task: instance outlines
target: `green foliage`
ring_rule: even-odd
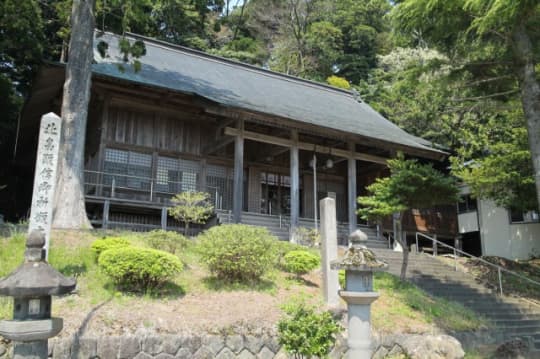
[[[292,251],[301,250],[305,250],[305,247],[298,244],[287,241],[278,240],[274,244],[274,251],[276,255],[275,263],[278,268],[283,268],[284,256],[288,253]]]
[[[370,195],[358,197],[358,201],[363,207],[358,211],[365,219],[376,219],[409,209],[419,209],[428,208],[442,204],[451,204],[457,202],[458,192],[454,179],[439,172],[430,165],[421,164],[416,160],[406,160],[402,156],[388,161],[390,177],[379,178],[372,184],[366,188]]]
[[[98,263],[105,273],[111,277],[113,281],[123,289],[130,291],[145,291],[158,288],[182,270],[183,266],[180,260],[174,255],[159,250],[136,247],[125,247],[106,250],[100,255]]]
[[[214,209],[210,201],[210,194],[203,192],[198,192],[186,191],[175,195],[171,200],[174,206],[169,209],[169,214],[176,219],[185,223],[186,235],[190,223],[198,223],[196,224],[204,223],[212,214]]]
[[[289,305],[284,308],[287,316],[278,322],[278,327],[279,343],[284,347],[287,352],[291,354],[296,358],[308,358],[317,357],[322,358],[326,357],[334,345],[336,340],[336,335],[341,331],[341,326],[334,320],[329,312],[317,313],[315,309],[302,303]]]
[[[287,272],[293,273],[299,276],[308,273],[320,265],[320,260],[319,256],[307,251],[303,250],[294,250],[296,251],[291,251],[284,256],[283,267]]]
[[[257,281],[268,271],[276,259],[274,248],[274,244],[277,239],[269,233],[266,228],[236,224],[214,226],[199,236],[199,247],[202,261],[208,266],[209,270],[219,278],[228,281]]]
[[[122,237],[107,237],[96,240],[92,243],[91,248],[96,260],[100,257],[101,253],[107,250],[112,249],[121,248],[130,246],[130,242],[126,239]]]
[[[173,231],[157,230],[153,230],[146,235],[147,241],[151,248],[168,252],[172,254],[176,254],[180,250],[186,247],[188,240],[185,236]]]
[[[333,75],[329,77],[326,80],[327,83],[335,87],[346,89],[350,89],[351,87],[350,83],[345,79],[341,77]]]
[[[505,141],[497,142],[487,147],[487,155],[470,162],[466,165],[461,163],[462,158],[457,157],[453,159],[454,173],[466,183],[475,197],[494,200],[497,205],[522,211],[534,210],[538,208],[535,185],[530,152],[528,148],[526,128],[522,127],[509,128]]]

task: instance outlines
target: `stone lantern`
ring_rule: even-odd
[[[25,258],[24,263],[8,276],[0,280],[0,295],[14,297],[13,320],[6,320],[0,321],[0,335],[15,342],[14,349],[14,359],[21,358],[28,358],[37,359],[46,358],[48,354],[48,339],[57,335],[63,327],[63,319],[51,317],[51,296],[66,294],[72,291],[76,285],[75,280],[64,276],[48,264],[45,260],[45,252],[43,248],[45,241],[44,233],[34,230],[28,237],[26,244]]]
[[[385,271],[389,267],[386,263],[377,259],[372,251],[366,248],[367,239],[367,235],[358,229],[350,235],[349,240],[350,246],[342,259],[331,262],[331,268],[335,270],[345,269],[345,277],[346,281],[345,288],[339,291],[340,297],[347,303],[348,309],[348,337],[347,341],[348,347],[348,358],[361,359],[370,359],[372,354],[371,341],[370,314],[370,304],[377,299],[379,294],[373,291],[373,272],[378,271]]]

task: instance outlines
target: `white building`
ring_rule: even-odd
[[[531,257],[540,255],[540,219],[537,211],[521,212],[517,213],[498,206],[491,200],[475,199],[470,196],[468,188],[463,188],[461,192],[462,201],[458,205],[458,231],[462,238],[462,246],[464,251],[479,256],[498,256],[510,259],[527,259]]]

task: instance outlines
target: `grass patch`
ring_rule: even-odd
[[[177,254],[186,268],[162,288],[143,294],[133,294],[119,291],[109,277],[100,270],[90,246],[94,240],[105,236],[105,232],[89,231],[79,232],[53,232],[50,256],[51,265],[67,276],[77,277],[77,294],[68,296],[60,300],[61,305],[54,306],[55,315],[61,315],[65,311],[89,312],[103,303],[107,303],[107,310],[100,319],[105,326],[107,322],[116,323],[116,313],[127,308],[147,308],[150,313],[153,308],[174,303],[180,306],[184,305],[183,299],[186,292],[192,298],[205,298],[210,293],[218,298],[221,292],[225,297],[233,292],[250,292],[242,295],[254,296],[256,301],[263,297],[268,298],[278,307],[291,297],[302,293],[320,299],[319,283],[320,279],[318,272],[312,272],[299,280],[276,268],[269,271],[258,282],[248,283],[232,283],[223,281],[213,277],[202,263],[199,249],[195,241],[191,241]],[[385,332],[426,332],[437,326],[444,330],[474,330],[486,324],[483,320],[459,304],[430,296],[410,283],[401,282],[398,278],[386,273],[376,273],[375,278],[375,289],[382,294],[372,307],[373,324],[379,330]],[[0,277],[5,276],[16,268],[22,262],[26,235],[22,233],[15,233],[9,237],[0,237]],[[127,238],[132,246],[149,247],[145,234],[121,231],[119,232],[107,232],[106,235]],[[12,298],[0,297],[0,319],[12,317]],[[151,326],[148,318],[137,318],[143,326]],[[318,253],[314,248],[311,252]]]
[[[404,324],[418,322],[428,324],[434,324],[445,330],[461,331],[466,330],[474,330],[486,325],[486,322],[472,311],[458,303],[431,296],[411,283],[400,281],[398,277],[385,273],[379,272],[375,274],[374,283],[375,290],[381,292],[381,298],[375,302],[375,308],[380,310],[373,310],[374,326],[384,331],[392,331],[400,320],[404,320]]]

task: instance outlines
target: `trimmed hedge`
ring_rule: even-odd
[[[93,242],[91,246],[92,251],[95,255],[97,260],[101,253],[105,251],[110,249],[121,248],[130,246],[130,242],[126,239],[122,237],[105,237],[107,238],[98,239]]]
[[[288,272],[296,274],[298,276],[308,273],[320,265],[320,260],[319,256],[304,250],[294,250],[286,254],[283,259],[283,268]]]
[[[209,270],[219,278],[229,281],[255,281],[260,279],[272,266],[276,260],[275,249],[274,245],[278,239],[270,234],[266,228],[239,224],[231,224],[213,227],[199,236],[199,248],[202,261],[208,266]]]
[[[124,247],[106,250],[102,253],[99,258],[98,264],[113,280],[118,285],[123,289],[134,291],[144,291],[157,288],[169,280],[183,269],[181,261],[175,256],[166,252],[153,249],[134,247]]]
[[[153,230],[146,235],[147,243],[151,248],[168,252],[172,254],[176,254],[180,250],[187,246],[188,240],[185,236],[173,231],[159,230]]]

